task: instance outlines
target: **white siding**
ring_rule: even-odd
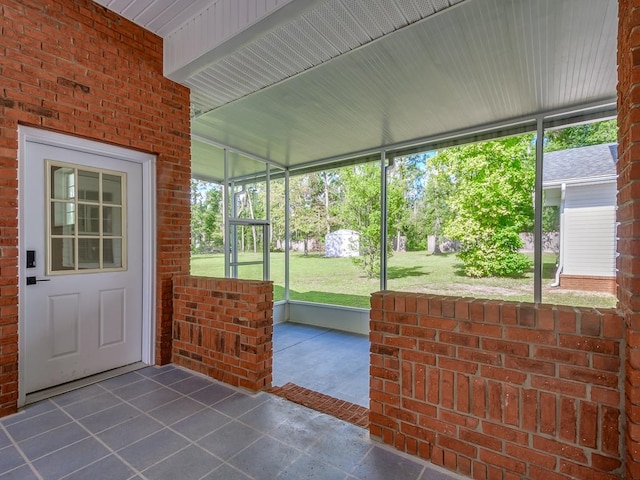
[[[615,183],[593,185],[567,186],[565,200],[563,240],[564,256],[564,264],[563,273],[571,275],[615,276],[615,251],[616,247],[615,234],[615,221],[616,187]]]

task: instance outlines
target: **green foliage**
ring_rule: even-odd
[[[549,152],[554,151],[606,143],[612,143],[617,142],[617,120],[611,120],[575,126],[547,132],[545,138],[545,150]]]
[[[498,277],[520,276],[531,268],[531,263],[527,256],[517,252],[522,246],[522,242],[517,231],[511,228],[506,228],[487,231],[487,236],[483,238],[477,238],[475,244],[464,243],[458,257],[463,261],[465,275],[476,278],[489,276]]]
[[[531,151],[531,136],[523,136],[451,148],[440,152],[429,161],[428,168],[433,178],[432,188],[441,188],[449,196],[442,200],[437,217],[443,222],[442,232],[446,237],[457,240],[463,245],[459,255],[464,264],[464,270],[467,275],[476,277],[520,275],[529,268],[529,263],[518,251],[523,245],[517,233],[530,229],[533,216],[532,196],[534,187],[535,160]]]
[[[222,249],[222,192],[220,186],[197,180],[191,179],[191,248],[193,253],[203,253],[216,251]]]
[[[374,163],[360,165],[350,168],[345,168],[342,172],[344,191],[341,213],[347,227],[359,232],[360,249],[361,257],[354,257],[354,262],[360,265],[370,279],[379,275],[380,261],[380,233],[381,229],[379,164]]]

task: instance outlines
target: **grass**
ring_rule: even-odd
[[[424,252],[405,252],[394,254],[389,260],[387,289],[392,290],[492,299],[498,299],[529,302],[533,300],[533,272],[529,273],[520,278],[489,278],[475,279],[463,276],[461,272],[462,263],[452,254],[434,256]],[[379,279],[367,279],[350,258],[328,258],[318,254],[304,255],[292,252],[290,256],[290,299],[364,308],[369,308],[370,293],[380,290]],[[547,303],[591,307],[615,307],[616,299],[614,295],[557,289],[548,286],[553,282],[555,255],[545,254],[543,260],[543,302]],[[224,260],[222,254],[208,255],[193,255],[191,259],[191,273],[195,275],[224,277]],[[284,300],[284,253],[271,253],[271,278],[274,282],[274,299]],[[262,265],[257,265],[239,266],[239,278],[262,279]],[[261,254],[243,254],[241,261],[261,260]]]

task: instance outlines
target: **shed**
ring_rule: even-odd
[[[570,289],[600,291],[615,294],[616,256],[616,180],[617,144],[603,144],[552,152],[544,155],[544,163],[543,186],[546,206],[558,206],[560,213],[560,251],[555,286]]]
[[[325,235],[325,257],[355,257],[359,256],[359,234],[357,231],[345,229],[341,229]]]

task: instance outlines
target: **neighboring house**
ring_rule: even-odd
[[[617,144],[604,144],[552,152],[544,155],[544,163],[543,186],[546,206],[558,206],[560,210],[560,251],[555,285],[562,288],[615,293],[616,257],[616,180]]]

